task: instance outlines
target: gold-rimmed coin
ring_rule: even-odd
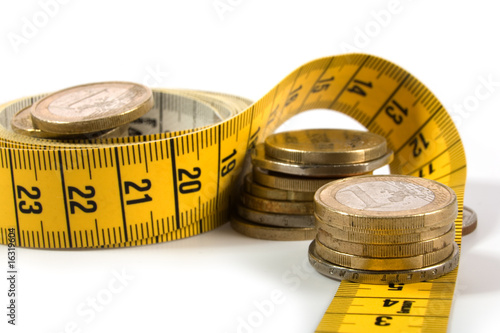
[[[238,215],[247,220],[253,222],[263,225],[273,226],[284,227],[314,228],[315,222],[313,215],[309,214],[284,214],[264,212],[258,211],[239,204],[237,208]]]
[[[314,192],[322,186],[339,178],[311,178],[288,175],[270,172],[257,167],[253,167],[253,180],[259,184],[265,186],[289,191],[310,192]]]
[[[457,201],[455,193],[447,186],[435,181],[423,178],[400,175],[382,175],[378,176],[363,176],[346,178],[332,182],[320,188],[315,195],[315,213],[323,222],[339,227],[345,226],[370,229],[410,229],[428,227],[442,227],[455,220],[457,213]]]
[[[379,158],[368,161],[346,164],[299,164],[281,160],[267,156],[265,151],[264,144],[257,144],[251,153],[252,163],[255,166],[264,169],[298,176],[319,177],[342,177],[366,174],[392,162],[393,154],[390,150]]]
[[[386,230],[377,230],[354,228],[347,227],[339,228],[325,224],[320,219],[316,218],[316,225],[318,233],[327,233],[326,237],[330,237],[351,242],[371,244],[394,244],[418,242],[438,237],[448,232],[452,229],[454,230],[454,223],[452,222],[447,226],[436,228],[421,228],[410,230],[398,229],[390,230],[394,232],[389,234]]]
[[[332,236],[323,230],[318,229],[317,240],[329,248],[341,252],[345,252],[356,256],[381,258],[392,257],[409,257],[428,253],[439,250],[449,245],[454,243],[455,235],[455,229],[451,228],[448,232],[435,238],[422,241],[407,243],[402,242],[395,244],[374,244],[358,243],[341,240]]]
[[[476,212],[470,208],[464,205],[463,210],[463,217],[462,232],[462,236],[468,235],[469,234],[473,232],[477,227],[478,220]]]
[[[314,198],[314,192],[305,192],[285,190],[278,189],[265,186],[259,184],[253,181],[252,173],[248,173],[245,177],[244,182],[244,187],[245,191],[253,195],[261,198],[273,200],[296,201],[308,201],[312,202]]]
[[[13,131],[19,134],[35,138],[44,139],[71,140],[79,140],[102,139],[126,136],[128,133],[129,124],[122,125],[122,126],[102,131],[78,134],[62,134],[43,131],[35,127],[32,121],[31,114],[31,106],[23,109],[16,113],[11,120],[11,127]]]
[[[327,247],[316,239],[315,244],[316,252],[324,259],[334,264],[355,269],[380,271],[381,270],[405,270],[416,269],[436,264],[448,258],[453,252],[455,243],[453,243],[441,249],[429,253],[407,257],[383,258],[375,258],[358,256],[347,253],[336,251]]]
[[[80,134],[103,131],[129,123],[143,115],[151,109],[154,103],[151,89],[143,85],[129,82],[101,82],[75,86],[52,93],[36,102],[31,109],[32,120],[35,127],[47,132],[62,134]]]
[[[242,190],[241,197],[241,202],[246,206],[255,210],[264,212],[268,212],[286,214],[313,214],[313,202],[307,202],[303,201],[297,202],[272,200],[260,198],[247,193]]]
[[[453,244],[453,253],[442,261],[432,265],[410,270],[383,270],[379,271],[369,270],[362,270],[345,267],[331,263],[319,256],[316,250],[315,241],[312,241],[309,247],[309,261],[314,268],[320,273],[330,278],[338,280],[346,280],[358,283],[376,284],[405,283],[413,283],[436,279],[454,270],[458,265],[460,252],[458,245]]]
[[[231,225],[234,230],[244,235],[254,238],[269,240],[289,241],[302,240],[310,240],[314,239],[316,232],[315,228],[305,228],[283,227],[275,227],[262,225],[250,222],[242,218],[235,214],[231,214],[230,221]]]
[[[341,129],[307,129],[305,130],[291,131],[272,134],[265,139],[265,151],[267,155],[273,158],[284,161],[301,164],[347,164],[365,162],[371,160],[378,159],[387,154],[386,138],[370,132]]]
[[[130,125],[126,124],[118,127],[103,131],[98,132],[81,134],[72,136],[68,139],[64,139],[66,141],[78,141],[95,140],[99,140],[112,138],[125,137],[129,135],[129,131]]]

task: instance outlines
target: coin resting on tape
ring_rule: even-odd
[[[399,229],[393,229],[390,234],[388,230],[380,229],[373,229],[344,227],[340,228],[324,223],[316,215],[316,224],[318,231],[322,231],[337,239],[358,243],[373,244],[394,244],[418,242],[427,240],[438,237],[448,232],[452,229],[455,230],[453,222],[442,227],[436,228]]]
[[[452,254],[454,243],[450,244],[443,248],[429,253],[407,257],[378,258],[357,256],[349,253],[345,253],[333,250],[324,245],[320,242],[316,240],[316,251],[321,257],[334,264],[355,269],[368,270],[382,270],[386,271],[397,270],[406,270],[415,269],[427,266],[433,265],[446,259]]]
[[[21,110],[14,115],[10,124],[14,132],[36,138],[67,140],[77,140],[100,139],[128,136],[129,124],[125,124],[118,127],[96,132],[92,132],[77,134],[60,134],[43,131],[35,127],[32,122],[31,113],[31,106]]]
[[[453,252],[448,258],[436,264],[415,269],[409,270],[389,270],[385,271],[369,270],[362,270],[350,268],[332,263],[327,261],[318,255],[315,247],[316,243],[312,242],[309,247],[309,259],[312,266],[320,273],[328,277],[340,280],[348,280],[354,282],[372,284],[413,283],[435,279],[451,272],[457,267],[459,260],[459,248],[455,243],[453,246]]]
[[[153,98],[151,89],[145,86],[128,82],[103,82],[77,86],[65,89],[49,95],[36,102],[31,111],[33,124],[38,128],[52,133],[73,134],[102,131],[126,124],[140,117],[150,110],[153,105]]]
[[[347,178],[325,185],[315,193],[315,213],[325,222],[330,222],[340,226],[379,229],[394,229],[415,228],[431,226],[438,227],[444,226],[457,217],[457,201],[456,196],[452,189],[442,184],[428,179],[395,175],[389,176],[362,176],[354,178]]]
[[[371,175],[347,178],[329,183],[320,188],[315,195],[315,214],[318,232],[314,244],[314,254],[310,254],[313,265],[318,262],[313,257],[318,256],[331,264],[353,270],[368,271],[399,271],[403,272],[431,266],[450,259],[456,245],[454,222],[458,212],[455,193],[448,187],[435,181],[403,175],[387,175],[375,176]],[[425,238],[412,242],[407,239],[421,233],[425,234]],[[413,278],[411,282],[420,281],[428,277],[424,274],[419,278]],[[351,241],[358,234],[358,241]],[[446,231],[438,234],[444,227]],[[345,231],[350,232],[346,238]]]
[[[384,258],[407,257],[428,253],[441,249],[453,243],[454,243],[455,231],[453,226],[449,231],[434,238],[421,241],[408,242],[398,237],[398,243],[394,244],[378,244],[359,242],[346,241],[338,238],[322,229],[318,228],[317,240],[329,248],[336,251],[349,253],[356,256]]]

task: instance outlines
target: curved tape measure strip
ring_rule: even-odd
[[[0,203],[3,216],[0,222],[0,242],[7,243],[7,228],[17,228],[17,245],[28,247],[55,248],[127,246],[160,242],[192,236],[212,229],[225,222],[232,189],[243,166],[247,148],[262,140],[288,118],[304,110],[322,108],[340,111],[356,119],[369,130],[385,137],[396,156],[390,166],[391,172],[432,178],[452,187],[458,195],[460,214],[462,209],[466,170],[465,157],[459,135],[450,117],[435,96],[420,82],[401,68],[385,60],[370,55],[350,54],[314,60],[295,70],[261,99],[237,115],[232,116],[236,111],[244,109],[249,101],[228,95],[188,91],[155,90],[156,107],[160,124],[178,123],[186,127],[173,127],[178,131],[77,144],[66,144],[44,140],[27,139],[8,130],[10,118],[14,112],[31,103],[39,97],[28,98],[9,103],[0,108],[0,118],[5,129],[0,130],[0,180],[2,188]],[[461,213],[457,220],[457,235],[461,234]],[[228,118],[215,125],[204,126],[212,121]],[[212,119],[202,120],[206,113]],[[170,128],[155,128],[160,132]]]
[[[466,174],[466,160],[461,140],[451,119],[435,96],[420,82],[398,66],[377,57],[359,54],[349,54],[312,61],[295,70],[259,101],[247,108],[248,100],[228,95],[190,91],[155,90],[156,107],[153,116],[149,114],[140,121],[138,134],[145,127],[157,132],[175,131],[81,144],[66,144],[25,138],[8,131],[10,119],[16,111],[33,103],[39,96],[19,100],[0,106],[0,146],[0,205],[3,217],[0,221],[0,243],[7,244],[7,229],[17,229],[17,245],[47,248],[127,246],[160,242],[192,236],[215,228],[226,221],[232,187],[242,169],[247,148],[262,140],[284,121],[301,111],[317,108],[338,110],[356,119],[369,130],[386,137],[390,148],[396,153],[390,172],[425,177],[440,181],[454,189],[458,197],[459,215],[456,221],[456,240],[460,245],[463,202]],[[318,327],[320,332],[338,332],[345,328],[353,332],[376,331],[380,326],[386,332],[408,331],[445,332],[457,274],[456,270],[439,280],[407,285],[376,286],[342,282],[334,299]],[[221,120],[219,124],[198,129],[193,128]],[[413,304],[418,304],[418,311],[411,310]]]

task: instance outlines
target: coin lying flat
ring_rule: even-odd
[[[259,184],[265,186],[289,191],[310,192],[314,192],[322,186],[339,178],[308,178],[275,173],[256,167],[253,167],[253,180]]]
[[[287,214],[313,214],[313,202],[300,202],[282,201],[265,199],[254,196],[249,194],[245,192],[241,192],[241,202],[246,206],[255,210],[265,212]]]
[[[469,234],[473,232],[477,227],[478,219],[477,220],[477,215],[474,210],[464,205],[463,210],[463,219],[462,232],[462,236],[468,235]]]
[[[420,241],[408,243],[386,244],[371,244],[346,241],[333,237],[328,233],[318,228],[317,240],[329,248],[336,251],[348,253],[357,256],[382,258],[399,257],[410,257],[437,251],[453,243],[455,238],[455,229],[451,228],[448,232],[435,238],[429,239],[424,241]]]
[[[308,201],[312,202],[314,197],[314,191],[308,192],[292,191],[282,190],[274,188],[263,186],[253,181],[252,173],[248,173],[245,177],[244,182],[244,188],[246,192],[258,197],[266,199],[274,200],[295,201]]]
[[[386,138],[373,133],[361,131],[338,129],[309,129],[305,130],[293,131],[278,133],[268,136],[265,140],[265,153],[271,157],[279,160],[302,164],[347,164],[365,162],[371,160],[378,159],[387,154]]]
[[[254,166],[277,172],[300,176],[325,177],[341,177],[365,174],[381,167],[391,162],[393,157],[392,151],[390,151],[378,158],[373,160],[347,164],[303,164],[293,163],[266,156],[264,144],[258,144],[252,151],[252,162]]]
[[[316,226],[318,230],[318,233],[327,233],[329,237],[335,238],[341,240],[359,243],[370,244],[401,244],[424,241],[438,237],[448,232],[452,229],[454,230],[454,223],[452,222],[446,226],[438,228],[421,228],[412,230],[398,229],[394,229],[395,232],[389,234],[386,230],[378,230],[354,228],[347,227],[339,228],[326,224],[316,217]]]
[[[126,124],[142,116],[152,108],[153,104],[152,92],[150,88],[139,84],[126,82],[103,82],[77,86],[58,91],[41,99],[32,106],[31,113],[33,123],[35,127],[47,132],[62,134],[81,134],[106,130]]]
[[[436,279],[452,271],[458,266],[459,258],[459,246],[453,243],[453,253],[448,257],[442,261],[433,265],[410,270],[383,270],[379,271],[354,269],[333,264],[327,261],[317,254],[314,240],[310,245],[308,254],[310,264],[320,273],[330,278],[341,280],[347,280],[358,283],[377,284],[404,283],[413,283]]]
[[[237,207],[238,215],[247,220],[253,222],[264,225],[272,226],[285,227],[314,228],[315,222],[313,215],[309,214],[283,214],[264,212],[258,211],[244,206],[240,204]]]
[[[455,219],[457,215],[457,201],[456,196],[452,189],[438,182],[423,178],[399,175],[381,175],[379,176],[364,176],[345,178],[325,185],[318,190],[315,195],[315,213],[323,222],[340,227],[345,226],[372,229],[410,229],[428,227],[443,227]]]
[[[359,256],[334,250],[324,245],[316,239],[315,242],[315,247],[318,255],[330,262],[337,265],[355,269],[368,270],[406,270],[422,268],[423,267],[433,265],[444,260],[452,254],[454,243],[450,244],[443,248],[435,251],[419,255],[408,257],[378,258],[366,257]]]
[[[78,134],[62,134],[43,131],[35,127],[32,121],[31,114],[31,106],[23,109],[16,113],[11,120],[11,126],[14,132],[35,138],[66,140],[81,140],[94,139],[98,138],[101,139],[127,136],[129,126],[128,124],[102,131]]]
[[[275,227],[262,225],[250,222],[234,214],[232,214],[230,218],[230,222],[233,229],[238,232],[247,236],[254,238],[269,240],[291,241],[298,240],[310,240],[314,239],[316,232],[315,228],[280,227]]]

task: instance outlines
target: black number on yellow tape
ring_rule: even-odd
[[[295,70],[260,100],[250,106],[247,100],[228,95],[190,91],[155,90],[155,109],[138,121],[133,131],[138,136],[88,143],[70,144],[25,138],[9,130],[10,119],[15,112],[37,100],[39,96],[22,99],[0,106],[0,179],[2,189],[0,203],[3,216],[0,222],[0,242],[7,243],[7,228],[17,229],[17,246],[51,248],[128,246],[160,242],[192,236],[213,229],[226,221],[230,197],[238,175],[242,169],[247,148],[262,140],[288,118],[304,110],[322,108],[340,111],[356,119],[369,130],[385,137],[396,156],[390,166],[391,172],[431,178],[454,188],[458,198],[459,214],[456,223],[456,242],[461,243],[461,224],[466,171],[465,155],[459,135],[451,119],[439,101],[421,82],[399,67],[385,60],[370,55],[350,54],[314,60]],[[429,332],[431,326],[440,331],[445,331],[456,276],[455,272],[438,281],[404,286],[396,300],[393,289],[379,290],[365,285],[342,283],[332,305],[336,309],[326,314],[317,331],[335,332],[339,331],[364,332],[391,328]],[[362,310],[352,302],[367,304]]]

